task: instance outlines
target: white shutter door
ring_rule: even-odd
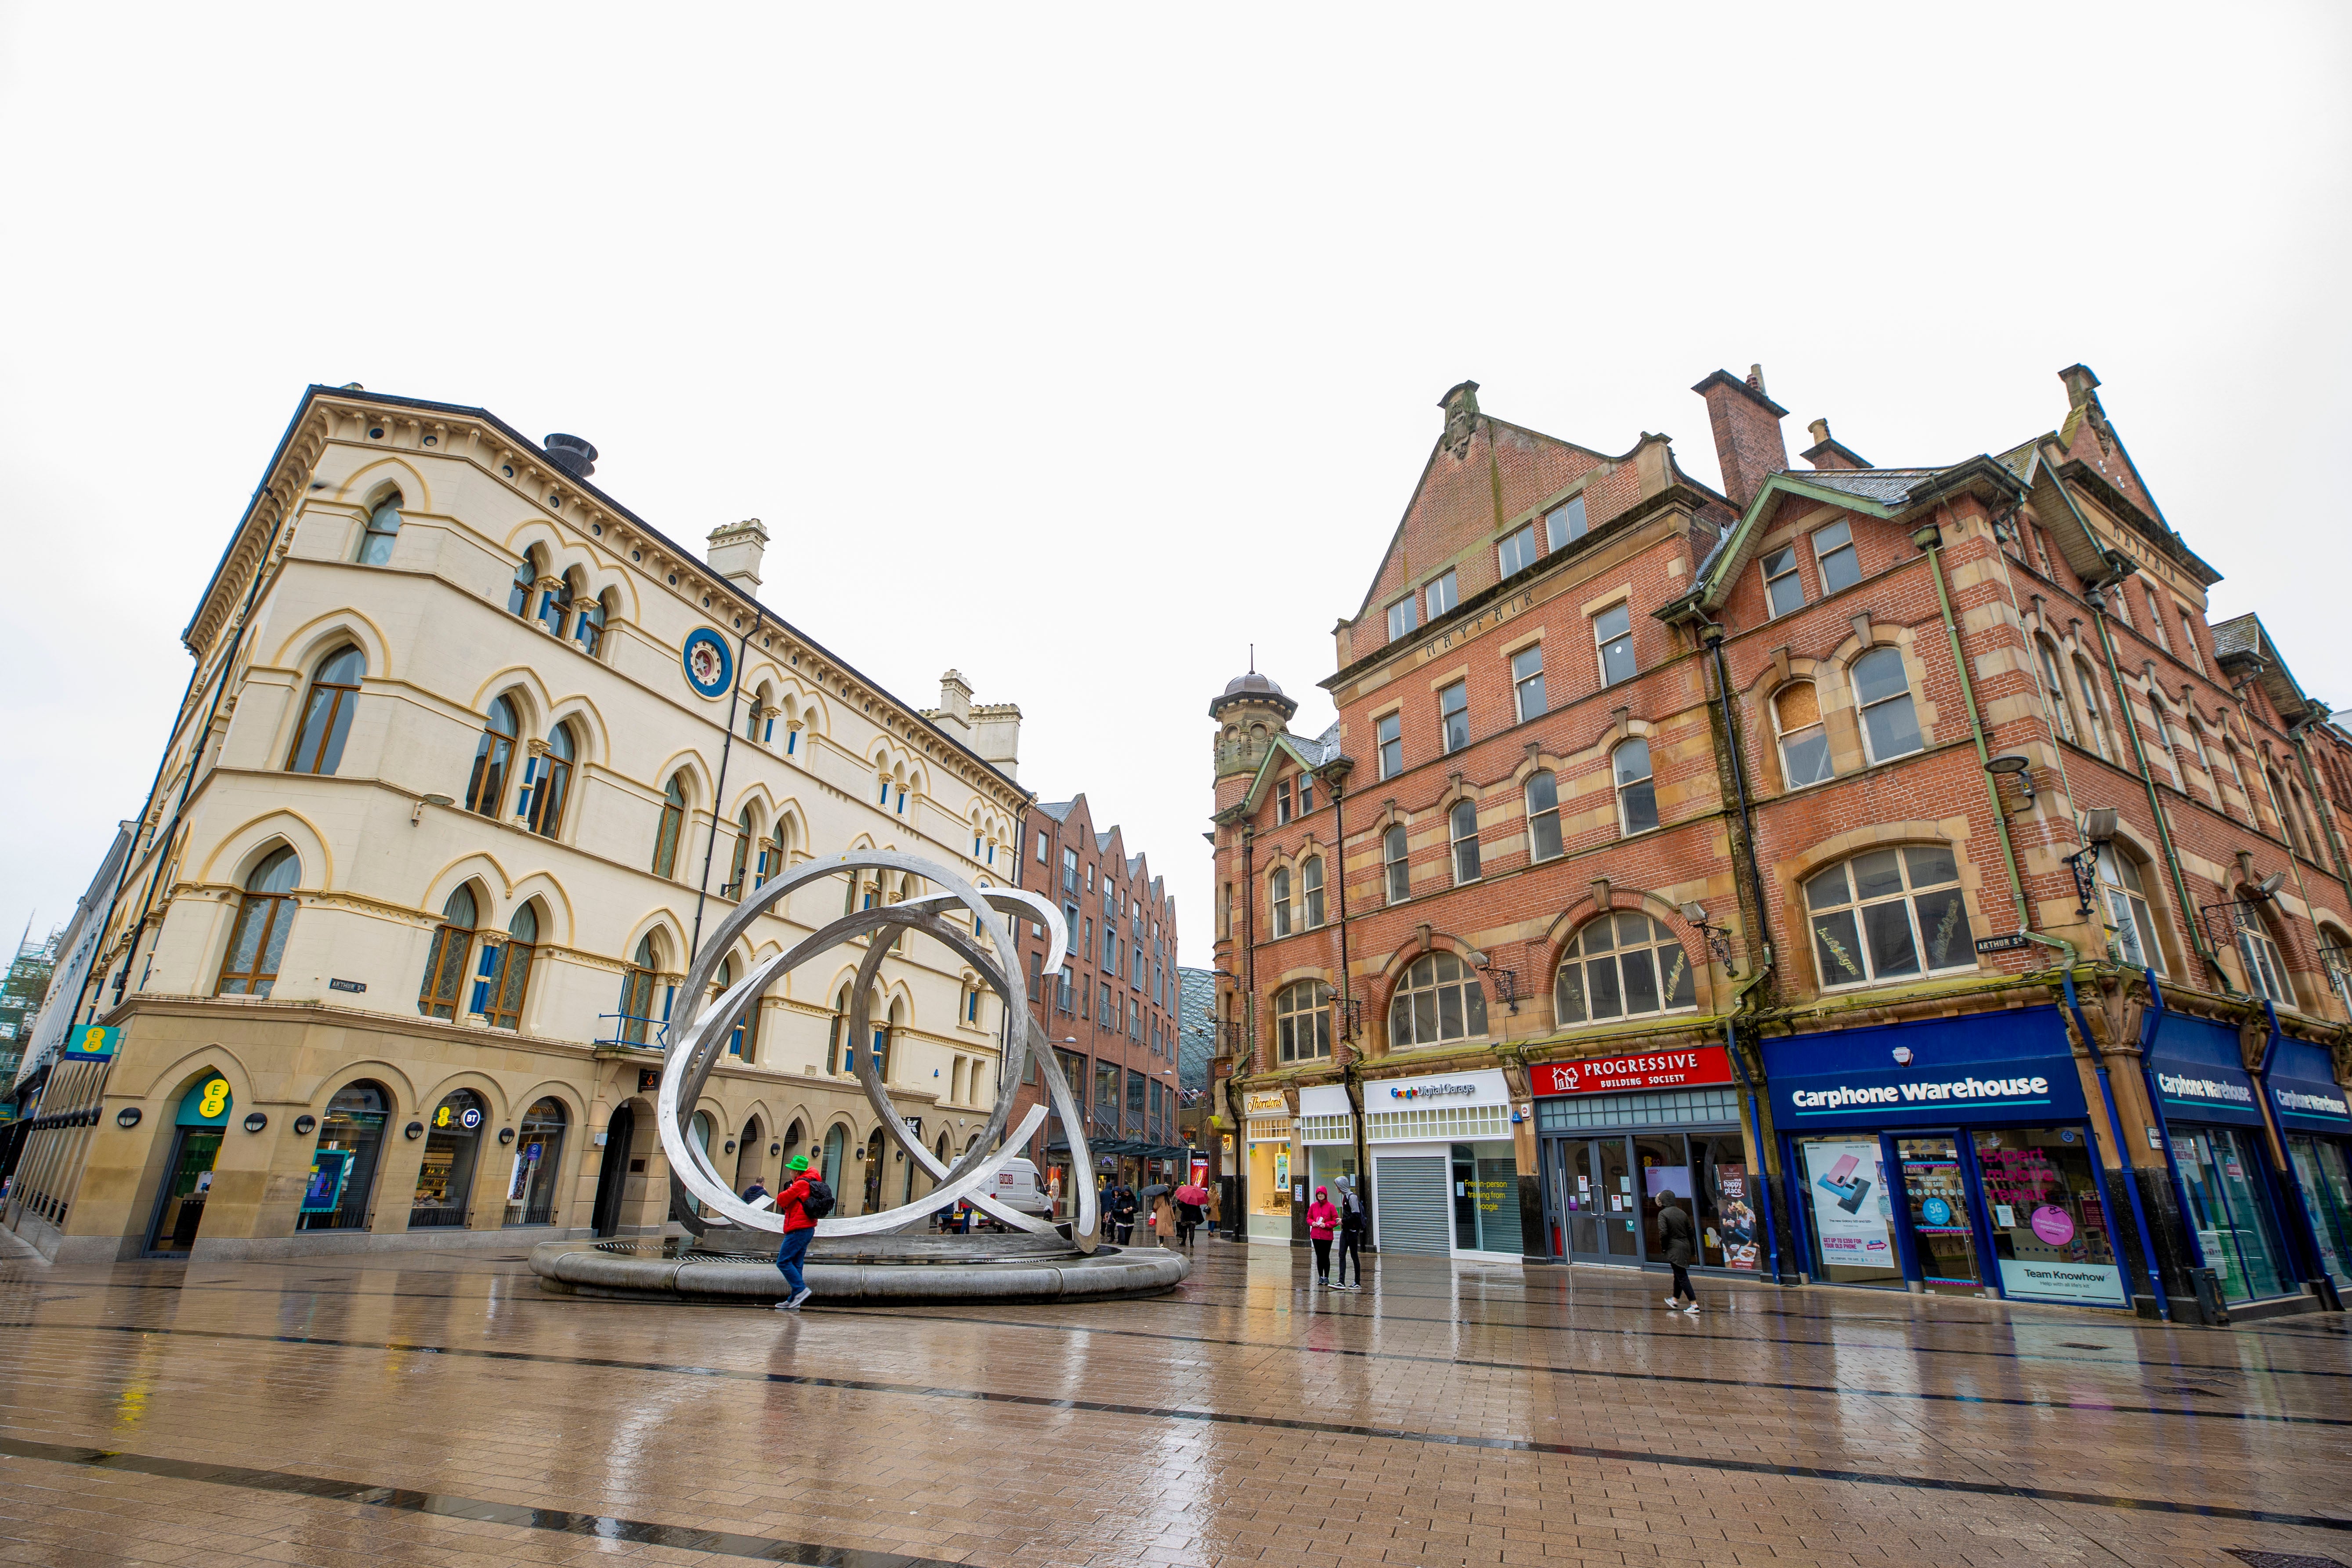
[[[1377,1159],[1374,1186],[1376,1244],[1381,1252],[1450,1257],[1450,1166],[1444,1156],[1385,1156]]]

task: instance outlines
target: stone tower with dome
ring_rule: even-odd
[[[1247,779],[1263,763],[1274,736],[1286,731],[1287,721],[1298,708],[1270,678],[1253,669],[1229,682],[1222,694],[1209,705],[1209,715],[1220,724],[1213,746],[1219,810],[1231,804],[1225,797],[1225,783],[1229,778]]]

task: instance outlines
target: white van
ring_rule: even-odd
[[[1024,1158],[1013,1158],[994,1174],[989,1194],[993,1200],[1020,1212],[1042,1217],[1050,1217],[1049,1208],[1034,1163]]]

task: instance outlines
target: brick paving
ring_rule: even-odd
[[[9,1374],[0,1406],[0,1563],[440,1564],[769,1561],[872,1568],[940,1561],[986,1565],[1696,1564],[2231,1564],[2231,1547],[2352,1561],[2352,1321],[2335,1316],[2275,1321],[2233,1331],[2172,1329],[2097,1312],[1827,1289],[1782,1291],[1708,1281],[1701,1317],[1666,1314],[1660,1278],[1613,1270],[1453,1267],[1418,1258],[1376,1259],[1361,1295],[1313,1289],[1305,1254],[1202,1240],[1192,1279],[1165,1299],[1066,1308],[961,1307],[806,1313],[575,1300],[543,1294],[517,1254],[408,1253],[243,1265],[0,1266]]]

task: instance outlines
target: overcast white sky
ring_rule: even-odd
[[[1458,8],[622,7],[4,6],[0,16],[0,536],[14,564],[0,613],[0,921],[63,921],[120,817],[137,813],[188,670],[176,637],[306,383],[319,381],[487,406],[528,433],[578,432],[603,448],[596,482],[681,542],[747,515],[768,523],[767,602],[906,700],[929,704],[948,665],[1024,710],[1021,780],[1053,799],[1084,788],[1180,898],[1188,963],[1207,963],[1210,697],[1244,667],[1247,643],[1320,730],[1334,618],[1354,611],[1441,424],[1435,398],[1469,376],[1488,412],[1608,451],[1664,429],[1693,474],[1717,475],[1696,380],[1761,361],[1796,452],[1812,416],[1878,464],[1948,460],[2015,443],[2063,417],[2058,368],[2083,360],[2174,525],[2222,573],[2216,614],[2259,610],[2307,691],[2352,706],[2346,636],[2349,26],[2336,6]]]

